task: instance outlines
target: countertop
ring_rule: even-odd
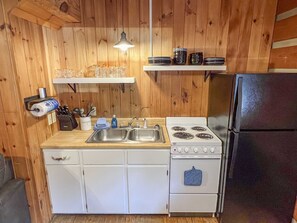
[[[86,149],[117,149],[121,148],[132,149],[170,149],[170,142],[165,124],[165,119],[161,118],[147,118],[148,126],[153,126],[158,123],[162,127],[165,141],[165,143],[87,143],[85,142],[93,132],[93,130],[84,131],[80,130],[66,131],[60,131],[41,144],[41,149],[79,149],[77,148]],[[118,119],[118,123],[125,123],[128,119]]]

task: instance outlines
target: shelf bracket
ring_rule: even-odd
[[[67,85],[72,89],[75,94],[77,91],[76,84],[74,83],[72,87],[72,85],[68,83]]]
[[[125,94],[125,84],[123,83],[120,84],[120,88],[123,94],[124,92]]]
[[[210,76],[212,72],[213,71],[205,71],[204,76],[204,82],[206,82],[208,78],[209,76],[210,78]]]
[[[154,76],[155,74],[154,78],[156,83],[158,79],[158,71],[155,71]]]

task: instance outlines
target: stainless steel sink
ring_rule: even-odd
[[[130,131],[129,130],[128,139],[129,140],[143,142],[153,142],[160,141],[161,137],[160,130],[158,129],[149,129],[145,128],[143,129],[134,129]]]
[[[107,129],[95,131],[92,134],[86,141],[88,143],[165,143],[162,128],[158,126],[154,127],[148,128],[124,128]]]
[[[87,139],[86,143],[98,142],[120,142],[126,139],[128,131],[127,129],[106,129],[102,130],[96,131]]]

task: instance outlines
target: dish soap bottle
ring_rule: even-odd
[[[113,128],[117,128],[117,120],[116,115],[113,115],[113,117],[111,121],[111,127]]]

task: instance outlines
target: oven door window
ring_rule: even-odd
[[[218,191],[219,178],[220,168],[220,162],[221,162],[220,158],[206,158],[208,159],[203,158],[199,159],[199,158],[192,159],[188,158],[182,159],[184,158],[171,158],[171,166],[170,189],[170,193],[217,193]],[[193,166],[197,170],[201,170],[201,181],[198,185],[192,184],[194,185],[185,184],[185,171],[193,170]]]

